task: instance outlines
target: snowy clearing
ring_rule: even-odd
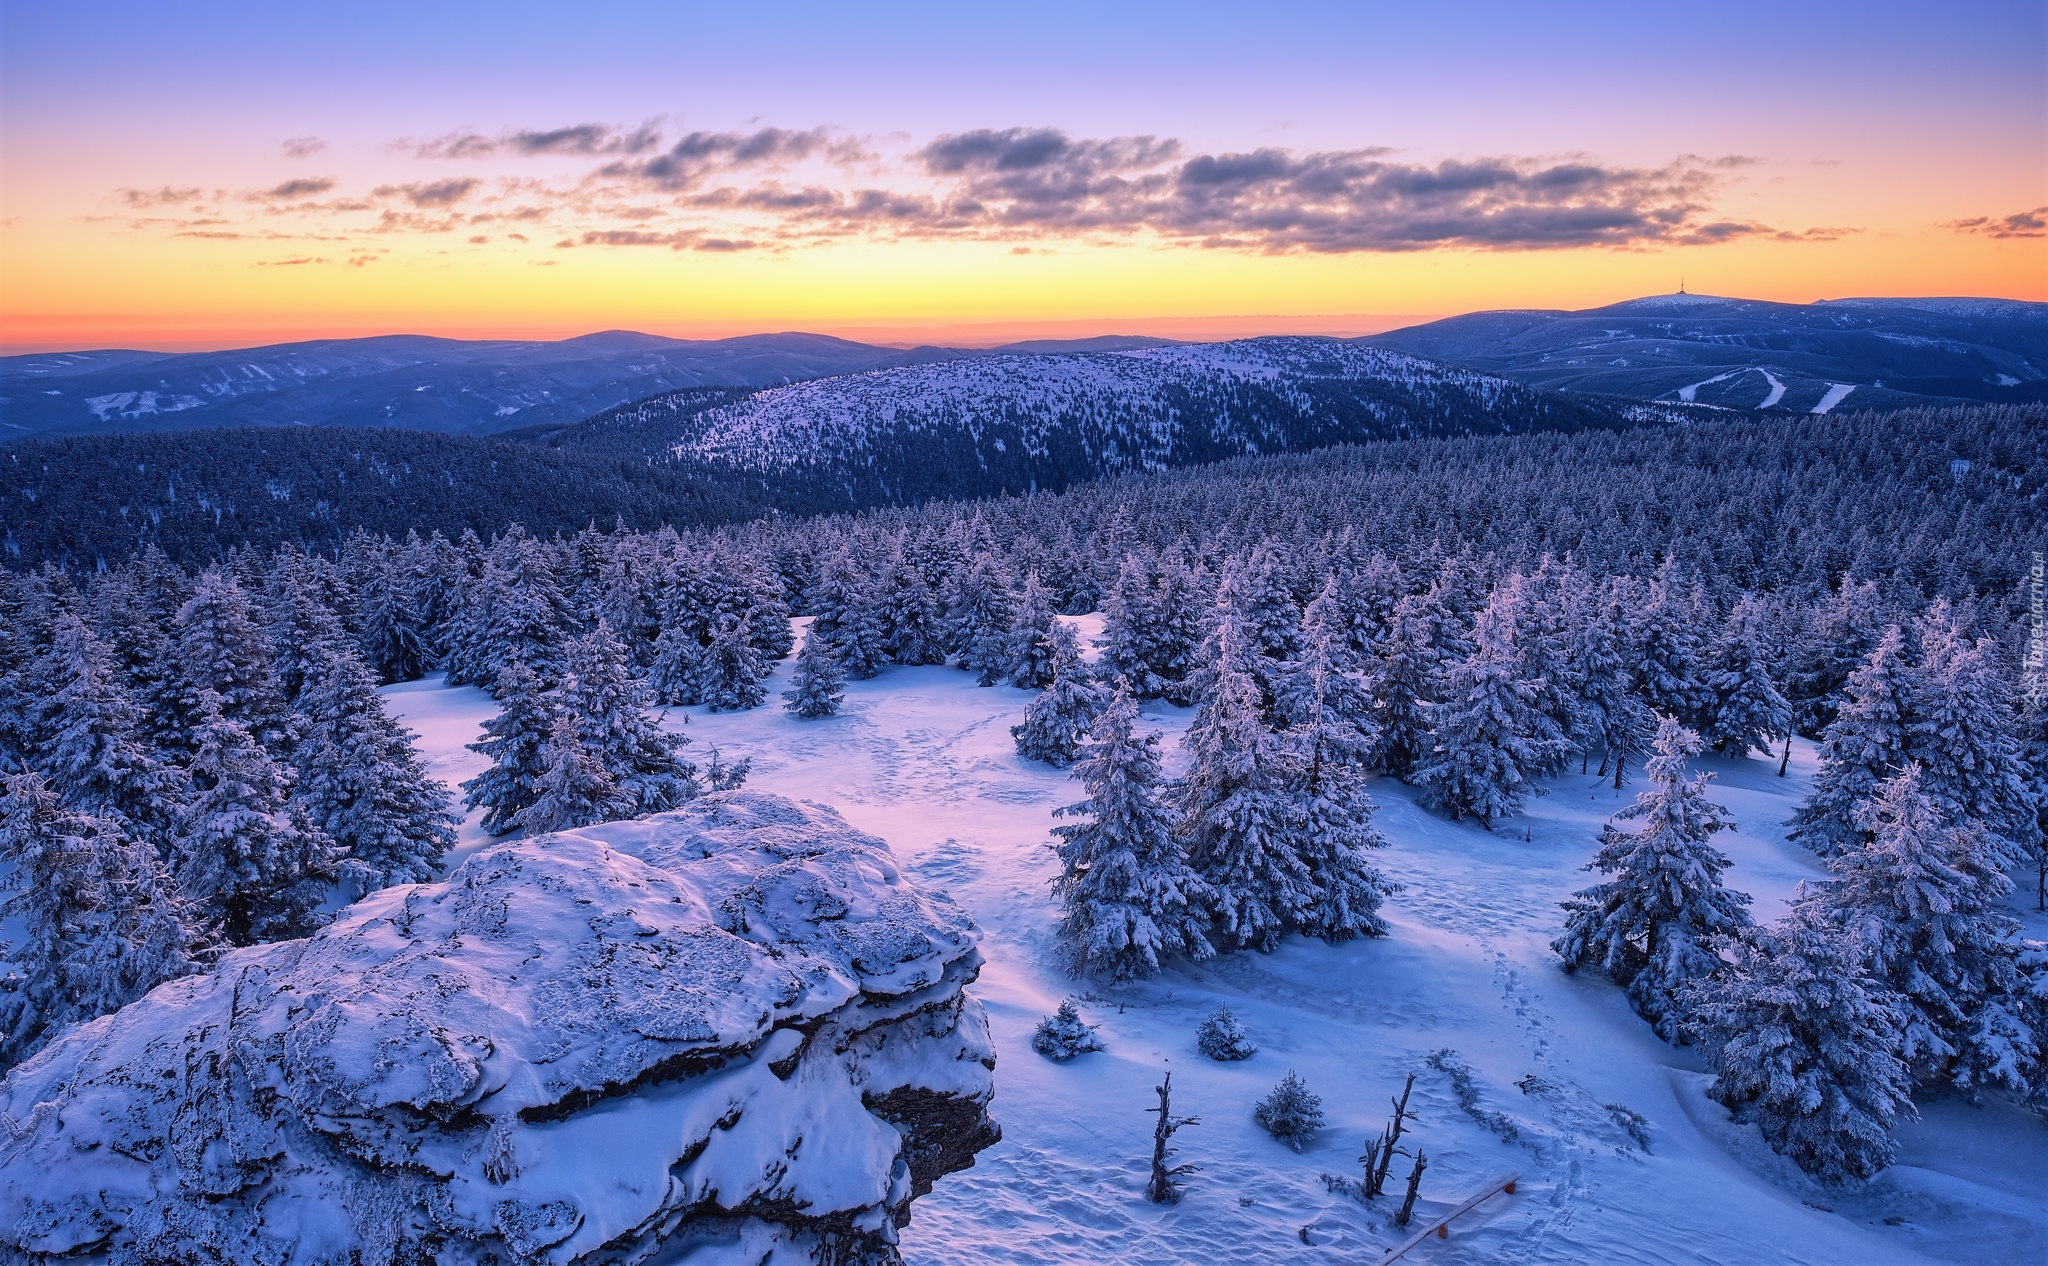
[[[1660,1043],[1608,983],[1561,973],[1547,945],[1562,921],[1556,902],[1583,885],[1599,825],[1633,796],[1572,776],[1495,834],[1424,813],[1397,782],[1374,783],[1389,848],[1375,860],[1407,889],[1388,902],[1389,938],[1332,947],[1293,937],[1272,955],[1242,954],[1174,970],[1147,984],[1088,992],[1053,967],[1051,811],[1080,795],[1063,771],[1020,761],[1008,735],[1031,695],[942,668],[895,668],[848,687],[844,716],[804,723],[771,706],[733,715],[671,708],[670,725],[754,763],[750,788],[823,801],[882,839],[920,882],[950,892],[980,925],[987,964],[978,985],[999,1054],[993,1110],[1005,1139],[917,1202],[902,1248],[920,1266],[981,1262],[1371,1262],[1402,1237],[1390,1224],[1399,1195],[1367,1205],[1326,1189],[1321,1173],[1349,1176],[1407,1074],[1416,1073],[1412,1138],[1430,1157],[1416,1216],[1436,1217],[1511,1169],[1522,1176],[1516,1194],[1489,1200],[1403,1260],[1418,1263],[1573,1262],[2024,1263],[2048,1258],[2048,1126],[2002,1103],[1922,1102],[1922,1121],[1900,1130],[1900,1162],[1867,1185],[1835,1192],[1811,1182],[1708,1099],[1698,1056]],[[1704,761],[1740,829],[1717,840],[1734,859],[1727,883],[1754,895],[1758,920],[1775,918],[1797,882],[1823,872],[1780,826],[1805,791],[1813,754],[1802,744],[1784,781],[1767,761]],[[464,747],[495,706],[484,692],[421,682],[386,692],[438,775],[459,781],[483,767]],[[1175,1112],[1202,1118],[1174,1139],[1197,1171],[1177,1207],[1144,1201],[1154,1084],[1172,1068]],[[1253,1124],[1252,1105],[1292,1068],[1321,1096],[1329,1125],[1297,1156]],[[1108,1048],[1058,1066],[1029,1049],[1031,1030],[1072,993]],[[1226,1000],[1261,1047],[1242,1063],[1215,1064],[1194,1051],[1194,1028]],[[1145,720],[1163,732],[1170,772],[1189,713],[1148,704]],[[1477,1102],[1462,1110],[1448,1075],[1425,1061],[1445,1049],[1444,1068],[1469,1068]],[[480,843],[472,818],[462,847]]]

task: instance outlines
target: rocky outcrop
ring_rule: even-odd
[[[980,1005],[964,991],[981,963],[964,913],[901,876],[883,842],[855,831],[830,810],[758,793],[722,793],[654,818],[487,846],[440,883],[387,889],[350,908],[313,938],[232,952],[209,974],[177,981],[55,1042],[0,1083],[0,1246],[32,1259],[271,1264],[352,1260],[367,1263],[891,1262],[911,1200],[999,1137],[987,1114],[994,1059]]]

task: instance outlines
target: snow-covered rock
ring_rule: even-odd
[[[312,938],[231,952],[211,973],[169,983],[122,1011],[71,1031],[0,1083],[0,1246],[30,1260],[301,1262],[891,1262],[910,1201],[1000,1136],[987,1114],[994,1058],[981,1005],[963,991],[981,966],[972,922],[946,898],[920,890],[899,872],[885,845],[821,806],[738,791],[703,798],[672,814],[485,847],[440,883],[387,889],[354,906]]]

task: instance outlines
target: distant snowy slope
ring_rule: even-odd
[[[2014,403],[2048,399],[2048,304],[1984,298],[1857,298],[1798,305],[1682,293],[1639,298],[1584,311],[1521,310],[1472,313],[1371,337],[1370,343],[1566,391],[1800,413],[1818,412],[1836,386],[1855,387],[1853,401],[1833,400],[1844,408],[1896,408],[1928,403],[1972,401]]]
[[[1180,345],[1086,354],[989,357],[839,376],[765,390],[724,405],[693,412],[664,397],[616,410],[594,422],[630,426],[672,423],[674,457],[786,477],[807,475],[844,484],[857,500],[912,501],[926,497],[1027,491],[1124,471],[1158,469],[1250,453],[1300,450],[1365,439],[1619,426],[1612,410],[1384,349],[1320,338],[1266,338],[1218,344]]]

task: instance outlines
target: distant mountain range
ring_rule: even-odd
[[[1069,358],[1183,347],[1247,347],[1273,340],[1189,346],[1142,336],[1027,342],[992,349],[886,348],[800,332],[694,342],[616,331],[557,341],[466,341],[406,335],[330,340],[196,354],[96,351],[0,357],[0,442],[31,437],[246,426],[348,426],[561,440],[568,428],[614,408],[692,388],[754,389],[821,380],[837,382],[744,408],[784,407],[870,409],[877,389],[862,374],[978,362],[1005,366],[946,388],[953,408],[963,408],[961,391],[998,388],[1016,397],[1025,378],[1048,374],[1047,391],[1077,410],[1094,383],[1115,394],[1144,359],[1114,362],[1122,375],[1075,377]],[[1479,312],[1358,340],[1282,339],[1303,356],[1343,357],[1343,347],[1365,344],[1536,386],[1583,395],[1773,411],[1884,408],[1934,401],[2017,402],[2048,399],[2048,304],[1988,299],[1854,299],[1795,305],[1681,294],[1640,299],[1586,311]],[[942,374],[890,380],[906,384],[952,382]]]
[[[1369,337],[1366,342],[1558,390],[1766,411],[1825,412],[1834,408],[1880,409],[1935,402],[2022,402],[2048,400],[2048,304],[1992,299],[1849,299],[1797,305],[1681,294],[1633,300],[1585,311],[1526,310],[1474,313]]]
[[[621,403],[691,386],[758,387],[874,369],[989,354],[948,348],[894,349],[799,332],[691,342],[617,330],[559,341],[467,341],[407,335],[317,341],[193,355],[111,350],[0,357],[0,438],[254,425],[369,426],[473,435],[572,423]],[[1156,345],[1161,339],[1084,339],[1081,350]],[[1022,344],[1015,351],[1062,350],[1063,344]]]

